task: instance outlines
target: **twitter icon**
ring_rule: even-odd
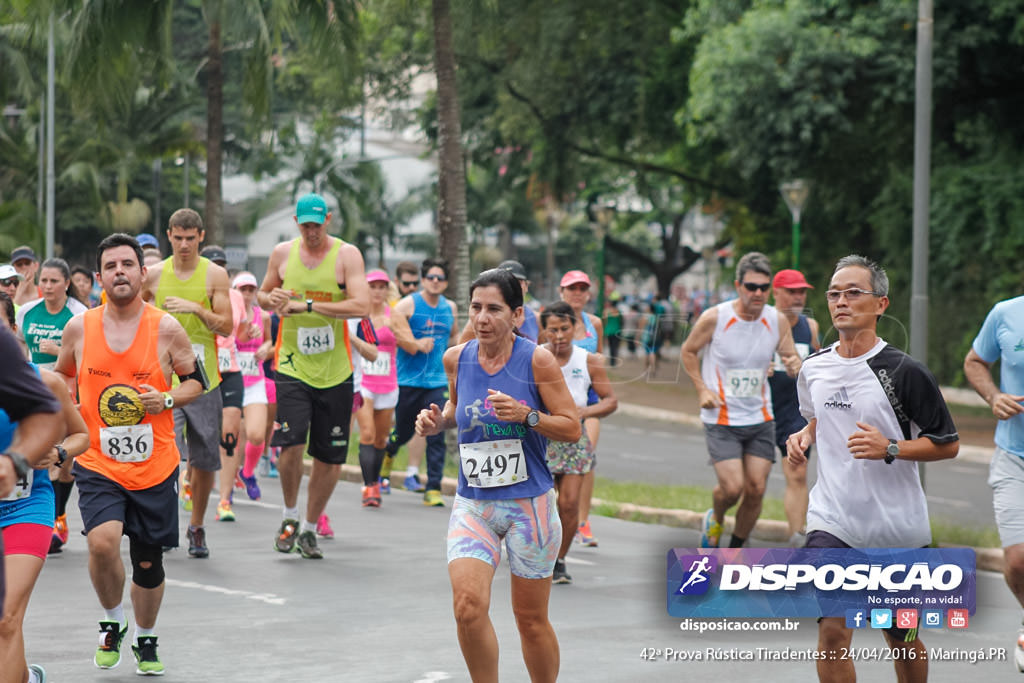
[[[871,609],[871,627],[877,629],[887,629],[892,628],[892,611],[889,609]]]

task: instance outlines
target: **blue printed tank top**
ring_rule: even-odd
[[[420,353],[410,354],[399,347],[396,355],[398,385],[421,388],[432,388],[447,387],[447,378],[443,364],[443,358],[454,323],[450,301],[442,295],[436,307],[430,307],[419,292],[412,294],[415,310],[408,320],[412,334],[418,339],[430,336],[434,337],[434,347],[429,354]]]
[[[541,412],[547,412],[534,379],[532,361],[537,344],[517,335],[510,358],[505,365],[493,375],[484,371],[478,360],[478,342],[474,339],[465,344],[459,359],[456,388],[457,396],[456,417],[460,443],[472,443],[517,438],[522,440],[529,480],[507,486],[488,488],[477,488],[469,486],[460,466],[457,494],[463,497],[480,500],[501,500],[536,497],[553,488],[553,479],[546,462],[547,438],[522,424],[504,422],[497,419],[488,399],[488,388],[500,391]]]
[[[51,527],[54,523],[55,510],[54,491],[47,469],[31,471],[32,483],[28,496],[16,500],[0,502],[0,529],[16,524],[33,523]],[[0,451],[7,450],[13,438],[18,424],[11,422],[7,413],[0,408]],[[38,367],[33,363],[28,363],[38,372]]]

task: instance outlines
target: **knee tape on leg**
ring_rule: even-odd
[[[133,569],[132,582],[142,588],[147,589],[156,588],[162,584],[165,577],[165,573],[162,563],[162,548],[158,545],[144,544],[130,539],[130,556]],[[148,562],[150,566],[145,568],[141,566],[143,562]]]
[[[233,457],[236,446],[237,446],[238,440],[237,436],[233,433],[227,433],[220,442],[221,447],[224,447],[227,457]]]

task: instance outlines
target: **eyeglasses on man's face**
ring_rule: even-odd
[[[766,283],[760,284],[749,282],[743,282],[742,285],[747,291],[752,292],[758,291],[763,292],[767,292],[771,286],[770,283]]]
[[[431,274],[424,276],[424,279],[437,282],[443,282],[447,280],[447,276],[436,274]]]
[[[831,289],[826,291],[826,297],[829,302],[834,303],[839,301],[840,297],[845,295],[847,301],[853,302],[858,300],[867,295],[874,296],[884,296],[877,292],[854,287],[842,290],[835,290]]]
[[[400,286],[407,288],[411,287],[415,287],[419,285],[420,280],[414,280],[410,281],[400,280]]]

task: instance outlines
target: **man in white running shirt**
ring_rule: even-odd
[[[682,348],[682,364],[698,392],[708,451],[719,482],[713,491],[713,507],[705,513],[700,547],[718,547],[726,512],[742,499],[736,513],[730,547],[742,547],[760,515],[768,474],[775,459],[775,426],[767,374],[777,350],[789,376],[796,377],[801,363],[793,342],[790,325],[785,315],[766,303],[771,285],[771,267],[768,258],[757,252],[749,252],[737,264],[735,286],[739,298],[716,305],[702,313]],[[703,360],[697,356],[703,350]]]

